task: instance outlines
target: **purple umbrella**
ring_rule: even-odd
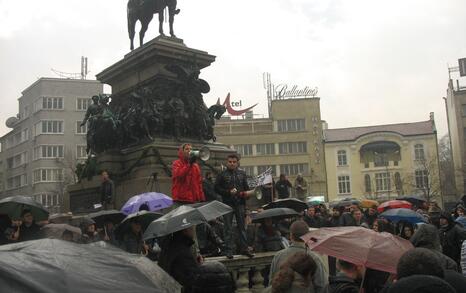
[[[131,197],[124,205],[121,209],[121,212],[126,215],[132,214],[137,212],[141,210],[147,210],[152,212],[163,209],[169,207],[173,204],[173,199],[164,194],[155,192],[149,192],[145,193]]]

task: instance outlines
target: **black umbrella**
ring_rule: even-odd
[[[155,212],[151,212],[143,210],[129,215],[119,224],[115,230],[115,236],[117,240],[122,240],[125,233],[129,231],[131,227],[131,222],[136,221],[140,223],[143,233],[151,223],[155,220],[163,216],[163,214]]]
[[[233,212],[233,209],[229,206],[223,203],[216,200],[208,202],[203,202],[189,205],[191,206],[198,209],[204,216],[207,221],[210,221],[227,214]]]
[[[152,222],[146,230],[145,229],[144,238],[145,240],[163,236],[171,234],[201,223],[207,222],[207,220],[202,213],[198,209],[188,205],[183,205],[185,206],[181,206],[160,218]]]
[[[300,215],[294,210],[289,208],[275,208],[271,209],[268,209],[260,212],[256,214],[251,214],[252,222],[256,223],[261,221],[267,218],[280,219],[288,218]]]
[[[398,197],[397,200],[402,200],[410,202],[413,206],[414,205],[418,207],[422,206],[426,201],[426,200],[419,196],[415,195],[410,195],[412,196],[408,196]]]
[[[335,208],[346,207],[352,205],[360,205],[360,201],[356,199],[351,198],[347,198],[340,201],[334,202],[332,202],[329,204],[330,208]]]
[[[80,293],[100,293],[113,292],[117,293],[136,292],[146,292],[162,293],[181,292],[181,286],[154,262],[143,256],[127,253],[120,249],[109,246],[104,248],[100,247],[80,244],[54,239],[41,239],[43,240],[30,241],[0,246],[0,283],[2,292],[29,293],[57,292]]]
[[[0,214],[7,214],[12,220],[16,220],[21,218],[22,212],[27,209],[31,211],[35,221],[38,222],[48,220],[49,213],[41,204],[36,201],[31,197],[23,196],[12,196],[0,200]]]
[[[102,227],[104,226],[105,222],[109,221],[113,223],[113,224],[117,224],[121,223],[126,216],[121,212],[117,210],[100,210],[102,211],[95,212],[88,215],[90,218],[94,220],[97,226],[98,227]]]
[[[301,212],[308,208],[308,206],[305,202],[295,198],[288,198],[284,199],[280,199],[270,203],[263,206],[264,209],[281,208],[289,208],[294,210],[298,212]]]

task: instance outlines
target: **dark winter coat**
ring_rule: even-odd
[[[460,262],[461,248],[462,243],[466,238],[466,230],[459,225],[454,223],[449,223],[448,227],[441,227],[439,231],[440,241],[442,248],[444,254],[451,258],[458,263]]]
[[[130,233],[126,233],[123,237],[123,240],[121,245],[121,249],[125,250],[126,252],[134,254],[142,254],[140,253],[144,251],[143,245],[144,243],[142,238],[142,234],[137,235],[132,232],[128,232]]]
[[[318,216],[311,217],[306,214],[303,219],[308,225],[309,227],[314,228],[320,228],[324,226],[324,222],[323,218],[322,218]]]
[[[346,212],[342,214],[340,218],[339,226],[358,226],[355,219],[354,218],[351,213],[347,212]]]
[[[275,189],[277,190],[277,194],[280,199],[286,198],[290,197],[290,193],[289,189],[292,188],[292,185],[290,181],[288,180],[278,180],[275,185]]]
[[[410,240],[415,247],[419,247],[428,249],[434,252],[438,257],[444,268],[444,269],[449,270],[459,271],[458,265],[454,260],[447,256],[442,253],[442,248],[440,243],[439,230],[434,226],[429,224],[421,225],[411,238]]]
[[[264,225],[261,225],[257,231],[255,243],[255,251],[260,252],[278,251],[285,248],[282,243],[280,232],[272,226],[272,230],[268,233],[266,231]]]
[[[242,170],[239,169],[233,170],[226,169],[216,177],[215,187],[215,191],[222,196],[222,201],[226,204],[232,206],[245,205],[245,198],[240,196],[239,195],[240,192],[247,191],[249,190],[246,173]],[[238,189],[238,195],[233,195],[231,195],[230,190],[234,188]]]
[[[233,281],[231,276],[229,272],[226,267],[222,263],[215,261],[211,261],[205,263],[199,267],[199,276],[193,286],[193,292],[198,293],[233,293]]]
[[[43,233],[41,232],[40,228],[37,224],[33,223],[32,224],[32,225],[28,227],[23,223],[20,227],[19,239],[18,240],[19,242],[39,239],[43,237]]]
[[[354,280],[342,275],[340,275],[335,276],[330,276],[329,278],[328,293],[359,293],[359,289],[360,285],[355,282]]]
[[[212,201],[214,200],[221,201],[221,199],[220,195],[217,194],[215,190],[214,182],[208,179],[204,179],[203,182],[203,191],[205,196],[205,200],[208,201]]]
[[[199,265],[194,259],[191,248],[194,243],[192,239],[179,232],[164,240],[161,245],[162,250],[159,258],[158,265],[163,269],[184,287],[185,292],[192,292],[192,286],[196,283],[200,273]]]
[[[201,171],[199,165],[195,162],[191,164],[188,159],[184,158],[183,152],[183,148],[181,146],[178,152],[179,159],[173,162],[172,169],[172,195],[173,201],[181,202],[186,203],[193,203],[198,202],[205,201],[205,198],[202,185],[202,180]]]
[[[338,216],[339,217],[335,217],[331,216],[333,217],[329,217],[325,223],[325,226],[328,227],[338,227],[339,225],[340,217]]]
[[[113,203],[115,198],[114,191],[114,183],[112,180],[108,179],[108,180],[102,182],[100,187],[101,203]]]

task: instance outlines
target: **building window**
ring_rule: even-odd
[[[9,190],[19,188],[27,185],[27,174],[22,174],[12,177],[8,178],[7,181],[6,187],[8,191]]]
[[[87,123],[85,123],[85,124],[81,126],[82,121],[76,121],[76,134],[86,134],[87,132]]]
[[[85,159],[87,158],[87,154],[86,150],[87,146],[85,145],[77,145],[76,152],[76,158],[81,159]]]
[[[347,164],[347,158],[346,151],[344,150],[340,150],[337,152],[338,162],[338,166],[346,166]]]
[[[16,146],[28,140],[29,140],[29,129],[27,128],[23,129],[23,130],[9,136],[5,139],[5,150]]]
[[[305,164],[288,164],[280,165],[280,174],[291,175],[296,175],[300,173],[303,175],[308,175],[309,171],[309,167],[307,163]]]
[[[379,192],[384,191],[388,191],[391,189],[390,174],[391,173],[385,172],[383,173],[376,173],[375,175],[376,187],[376,191]]]
[[[271,155],[275,154],[275,144],[273,143],[268,143],[266,144],[257,144],[256,147],[256,154],[259,155]]]
[[[338,176],[338,186],[339,194],[346,194],[351,193],[350,178],[350,177],[346,175],[344,176]]]
[[[41,145],[34,148],[34,158],[35,160],[45,158],[63,158],[64,156],[64,146],[62,145]]]
[[[79,111],[86,111],[88,107],[92,102],[92,100],[88,98],[77,98],[76,110],[77,109]]]
[[[305,129],[305,119],[290,119],[286,120],[277,120],[277,128],[279,132],[298,131],[306,130]]]
[[[274,165],[260,165],[262,166],[257,166],[257,173],[260,174],[264,173],[266,171],[270,168],[272,171],[272,175],[275,175],[276,173],[276,166]]]
[[[252,148],[253,150],[252,144],[246,144],[244,145],[235,145],[233,146],[236,151],[242,156],[252,156],[253,154]]]
[[[241,169],[245,172],[247,176],[252,176],[250,177],[254,176],[254,166],[242,166]]]
[[[43,97],[42,100],[42,108],[40,109],[55,110],[62,110],[63,108],[63,98],[61,97],[53,97],[55,98],[49,97]]]
[[[402,182],[401,177],[399,172],[396,172],[394,178],[395,176],[395,186],[397,191],[401,191],[402,189]]]
[[[33,196],[34,200],[42,204],[44,207],[50,211],[53,209],[51,208],[55,208],[55,209],[60,207],[59,195],[54,193],[47,193],[43,194],[37,194]]]
[[[415,178],[416,188],[423,189],[428,188],[429,181],[428,177],[428,173],[427,170],[416,170],[415,173]]]
[[[41,121],[35,125],[35,131],[36,135],[43,134],[63,134],[63,126],[64,122],[60,120],[45,120]]]
[[[371,193],[372,191],[371,179],[369,174],[366,174],[364,178],[365,186],[365,192],[367,193]]]
[[[287,142],[285,143],[279,143],[279,154],[283,154],[302,153],[306,153],[307,151],[307,143],[305,142]]]
[[[49,168],[47,169],[38,169],[34,170],[34,183],[45,182],[59,182],[63,181],[63,169],[57,169]]]
[[[424,147],[422,144],[416,144],[414,147],[415,156],[415,160],[421,161],[425,160]]]
[[[383,153],[374,153],[374,166],[377,167],[385,167],[389,166],[389,163],[387,159],[387,154]]]
[[[6,161],[7,163],[7,169],[11,169],[16,168],[23,165],[27,163],[27,151],[26,151],[9,158],[8,157]]]

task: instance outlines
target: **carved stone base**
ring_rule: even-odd
[[[116,204],[116,208],[120,208],[130,197],[142,193],[152,191],[160,192],[165,194],[171,196],[171,191],[172,181],[171,176],[172,164],[178,157],[178,150],[181,144],[170,140],[160,140],[141,146],[137,146],[124,149],[120,151],[113,150],[100,154],[97,159],[98,170],[107,170],[115,184]],[[84,179],[79,183],[68,186],[69,202],[69,207],[72,212],[87,212],[93,210],[93,204],[100,202],[99,193],[99,188],[101,183],[98,174],[90,180]],[[192,144],[194,149],[198,149],[202,146],[207,146],[210,150],[211,154],[210,159],[206,162],[198,161],[204,174],[205,171],[219,172],[226,159],[227,155],[234,152],[225,145],[212,143],[208,144],[204,144],[197,142],[184,141]]]

